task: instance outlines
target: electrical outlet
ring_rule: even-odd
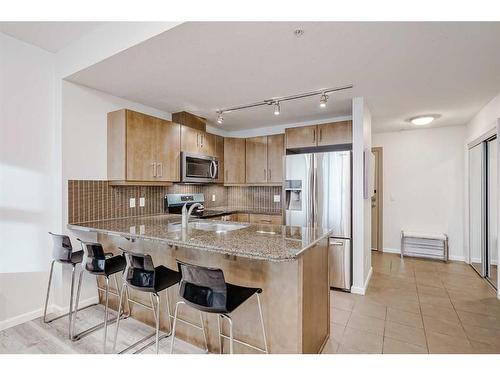
[[[145,225],[140,225],[139,230],[139,234],[143,235],[145,232]]]
[[[145,197],[140,197],[139,201],[139,205],[140,207],[144,207],[145,205]]]
[[[131,226],[130,229],[129,233],[130,232],[132,234],[136,234],[136,228],[135,226]]]
[[[215,202],[216,201],[216,197],[215,194],[212,194],[212,202]]]
[[[135,198],[130,198],[129,203],[129,207],[132,208],[136,207],[136,202]]]
[[[281,196],[279,195],[274,195],[274,199],[272,200],[276,203],[279,203],[281,199]]]

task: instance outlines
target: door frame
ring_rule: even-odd
[[[375,157],[375,167],[378,171],[377,175],[374,170],[374,176],[378,177],[375,182],[375,186],[378,191],[378,213],[377,217],[378,223],[377,249],[377,251],[384,252],[383,245],[383,147],[372,147],[372,150],[371,150]]]

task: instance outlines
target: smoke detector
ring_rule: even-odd
[[[304,34],[304,30],[302,29],[297,29],[293,31],[295,32],[294,33],[295,37],[299,38],[303,36]]]

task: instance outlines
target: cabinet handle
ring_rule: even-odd
[[[319,132],[319,140],[321,143],[322,139],[322,129],[320,129]]]
[[[197,133],[197,147],[199,147],[199,133]]]
[[[162,163],[157,163],[157,166],[159,169],[158,177],[163,177],[163,172]]]
[[[202,134],[200,135],[201,141],[201,146],[203,149],[204,143],[204,135]]]
[[[313,141],[315,144],[316,140],[316,129],[314,129],[313,132]]]
[[[226,170],[225,173],[225,178],[226,182],[225,180],[226,183],[228,179],[228,170]]]
[[[264,180],[267,180],[267,171],[268,170],[264,169]]]
[[[152,163],[153,177],[156,177],[156,163],[154,162]]]
[[[269,169],[269,179],[270,181],[272,177],[271,176],[271,169]]]

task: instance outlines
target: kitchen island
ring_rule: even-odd
[[[151,255],[156,266],[162,264],[177,271],[176,260],[223,269],[227,282],[244,286],[263,288],[261,299],[269,349],[270,353],[319,353],[329,337],[328,237],[330,229],[269,225],[259,225],[236,222],[208,220],[191,220],[187,229],[181,228],[180,215],[159,215],[155,216],[124,218],[67,225],[69,229],[80,232],[84,231],[97,233],[97,241],[101,242],[107,251],[120,254],[118,247],[137,252],[143,252]],[[235,338],[263,348],[257,304],[255,298],[251,298],[232,314]],[[204,319],[210,352],[218,352],[217,316],[204,313]],[[179,323],[176,336],[199,347],[203,347],[203,335],[195,328]],[[153,326],[152,312],[134,303],[131,316]],[[181,317],[194,323],[199,323],[198,313],[185,305],[179,312]],[[163,292],[161,330],[169,331],[166,309],[165,295]],[[131,298],[149,305],[148,296],[132,291]],[[169,292],[170,306],[174,306],[177,299],[178,287],[174,287]],[[249,348],[235,343],[235,353],[254,352]],[[116,309],[117,299],[110,299],[110,306]],[[226,352],[229,345],[227,340],[223,345]],[[227,332],[227,327],[223,327],[223,331]]]

